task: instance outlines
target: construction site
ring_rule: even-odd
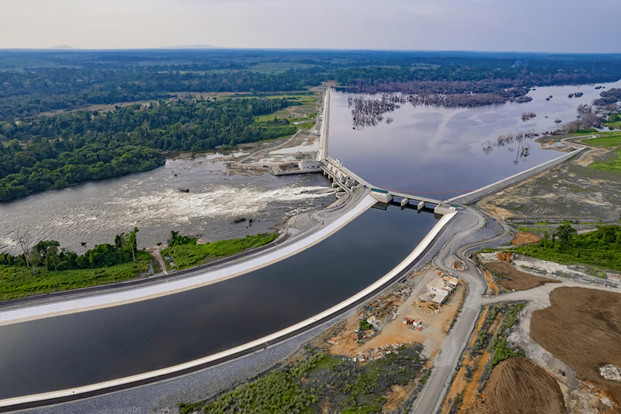
[[[465,296],[465,283],[430,266],[426,266],[424,270],[404,278],[377,299],[358,308],[355,314],[335,326],[317,340],[316,345],[325,349],[329,354],[346,356],[359,363],[376,360],[390,354],[401,345],[419,343],[423,345],[423,355],[429,359],[433,358],[451,327]]]

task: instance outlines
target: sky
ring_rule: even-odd
[[[621,0],[340,0],[0,0],[0,48],[48,48],[62,46],[86,49],[122,49],[170,47],[200,45],[230,48],[295,48],[417,50],[456,50],[600,53],[621,53],[618,19],[621,14]]]

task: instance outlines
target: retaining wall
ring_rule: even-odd
[[[583,147],[560,156],[552,160],[548,161],[519,173],[466,194],[452,198],[447,200],[447,203],[469,205],[483,198],[493,194],[507,187],[517,183],[535,175],[545,170],[553,167],[561,163],[585,150],[588,147]]]

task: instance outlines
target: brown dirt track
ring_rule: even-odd
[[[617,404],[621,404],[621,382],[604,379],[599,373],[598,368],[609,363],[621,367],[621,294],[606,291],[582,288],[561,287],[552,291],[550,295],[551,306],[533,313],[530,326],[530,335],[532,339],[572,368],[579,379],[592,383],[609,395]]]
[[[504,276],[506,278],[498,279],[497,278],[496,283],[505,289],[519,291],[528,290],[543,285],[546,283],[561,283],[557,280],[541,277],[540,277],[519,271],[516,267],[504,262],[488,262],[484,264],[493,271]]]
[[[484,401],[472,411],[476,414],[525,414],[529,413],[546,414],[562,414],[566,413],[563,395],[559,385],[554,378],[530,359],[522,358],[511,358],[500,363],[494,368],[488,381],[483,391]]]

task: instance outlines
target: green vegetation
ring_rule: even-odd
[[[373,325],[371,325],[368,321],[364,320],[360,320],[359,323],[359,330],[364,331],[374,329]]]
[[[52,240],[40,241],[33,248],[20,240],[21,255],[15,256],[5,253],[0,253],[0,300],[7,300],[31,295],[78,288],[124,280],[147,272],[152,258],[149,253],[137,250],[137,227],[131,233],[116,235],[114,244],[100,244],[81,255],[62,249],[57,241]]]
[[[136,261],[99,268],[87,269],[60,270],[56,271],[40,268],[35,276],[29,269],[24,266],[12,265],[0,265],[0,300],[9,300],[29,296],[111,283],[130,279],[139,274],[146,274],[152,257],[149,253],[138,251]]]
[[[621,129],[621,114],[617,113],[617,114],[611,114],[608,120],[605,124],[609,127],[616,129]]]
[[[621,271],[621,227],[616,225],[598,226],[598,231],[578,235],[575,229],[569,223],[558,226],[556,233],[550,237],[545,238],[535,245],[525,245],[506,250],[513,252],[565,264],[583,264]]]
[[[597,161],[590,164],[589,167],[606,171],[621,172],[621,148],[616,150],[617,154],[617,158],[613,160],[609,161],[605,161],[601,162]]]
[[[34,118],[18,122],[5,122],[0,124],[0,129],[7,144],[0,143],[0,202],[12,200],[37,192],[65,187],[86,181],[116,177],[134,172],[149,170],[165,164],[165,158],[162,151],[199,151],[212,149],[220,145],[232,146],[240,143],[271,139],[294,133],[298,129],[287,120],[281,121],[275,118],[265,123],[255,123],[255,116],[265,115],[299,102],[285,99],[234,98],[214,99],[194,101],[161,101],[157,104],[124,106],[108,112],[86,111]]]
[[[600,146],[608,148],[619,146],[621,146],[621,132],[616,132],[610,133],[603,134],[596,138],[587,139],[582,142],[587,144],[596,146]]]
[[[228,256],[241,252],[248,249],[259,247],[273,241],[278,237],[278,233],[249,235],[244,238],[225,240],[202,244],[197,244],[197,239],[184,236],[179,236],[178,232],[171,232],[171,239],[169,243],[169,247],[161,252],[163,257],[169,256],[173,261],[177,269],[180,270],[200,264],[208,262],[216,258]]]
[[[420,356],[421,345],[411,347],[403,347],[384,357],[361,366],[346,358],[328,356],[322,353],[315,354],[311,353],[300,360],[286,365],[248,383],[239,386],[208,401],[191,404],[180,404],[180,412],[184,414],[199,411],[210,413],[266,412],[275,413],[295,412],[306,413],[321,411],[319,407],[328,407],[329,412],[354,413],[381,413],[386,400],[385,396],[394,385],[406,386],[422,373],[426,360]]]

